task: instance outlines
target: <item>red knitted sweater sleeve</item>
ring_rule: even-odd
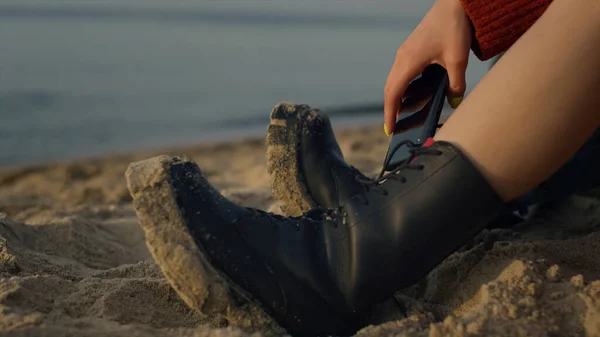
[[[473,50],[477,57],[482,60],[487,60],[505,51],[523,34],[531,27],[544,12],[550,4],[552,0],[460,0],[464,8],[474,27],[474,35]]]

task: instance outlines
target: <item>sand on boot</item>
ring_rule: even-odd
[[[171,287],[146,247],[144,233],[135,214],[123,174],[130,163],[160,154],[189,156],[197,162],[210,182],[236,203],[279,212],[280,205],[271,195],[266,165],[264,139],[250,139],[240,141],[105,157],[0,170],[0,335],[8,336],[248,336],[257,322],[249,322],[259,309],[249,306],[237,312],[238,317],[216,316],[190,309]],[[541,209],[529,223],[510,230],[485,231],[471,242],[468,248],[449,257],[418,284],[398,292],[395,297],[404,306],[407,317],[366,327],[356,334],[364,336],[600,336],[600,191],[581,196],[575,196]],[[337,134],[346,159],[364,172],[377,172],[387,148],[387,139],[378,127],[341,130]],[[254,335],[273,335],[274,330],[259,330]]]

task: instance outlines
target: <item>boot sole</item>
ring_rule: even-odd
[[[203,247],[197,243],[189,232],[186,223],[184,210],[181,210],[177,202],[176,192],[171,183],[170,166],[173,159],[168,156],[161,156],[130,164],[126,172],[127,183],[132,197],[137,216],[145,233],[146,244],[152,256],[171,286],[189,307],[205,315],[212,316],[219,314],[227,315],[233,307],[240,302],[240,297],[249,303],[262,307],[252,296],[211,265],[203,251]]]
[[[319,207],[310,195],[301,166],[301,141],[303,126],[306,118],[318,118],[319,116],[316,111],[312,110],[306,105],[296,105],[291,103],[283,102],[276,105],[271,112],[269,125],[266,139],[267,149],[267,169],[270,177],[273,196],[281,202],[281,209],[287,216],[299,216],[309,210]]]

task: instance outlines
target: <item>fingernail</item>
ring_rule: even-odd
[[[461,97],[459,97],[451,98],[449,103],[452,108],[455,109],[460,105],[463,99],[462,95]]]
[[[392,133],[389,132],[386,124],[384,122],[384,131],[386,135],[386,136],[390,136]]]

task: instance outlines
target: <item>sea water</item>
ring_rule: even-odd
[[[282,100],[304,103],[330,111],[334,125],[382,123],[383,86],[398,47],[409,35],[432,4],[431,0],[369,1],[285,0],[201,1],[44,1],[6,0],[0,3],[0,165],[14,165],[148,148],[236,138],[265,134],[271,107]],[[487,66],[471,58],[467,84],[471,89],[487,70]]]

